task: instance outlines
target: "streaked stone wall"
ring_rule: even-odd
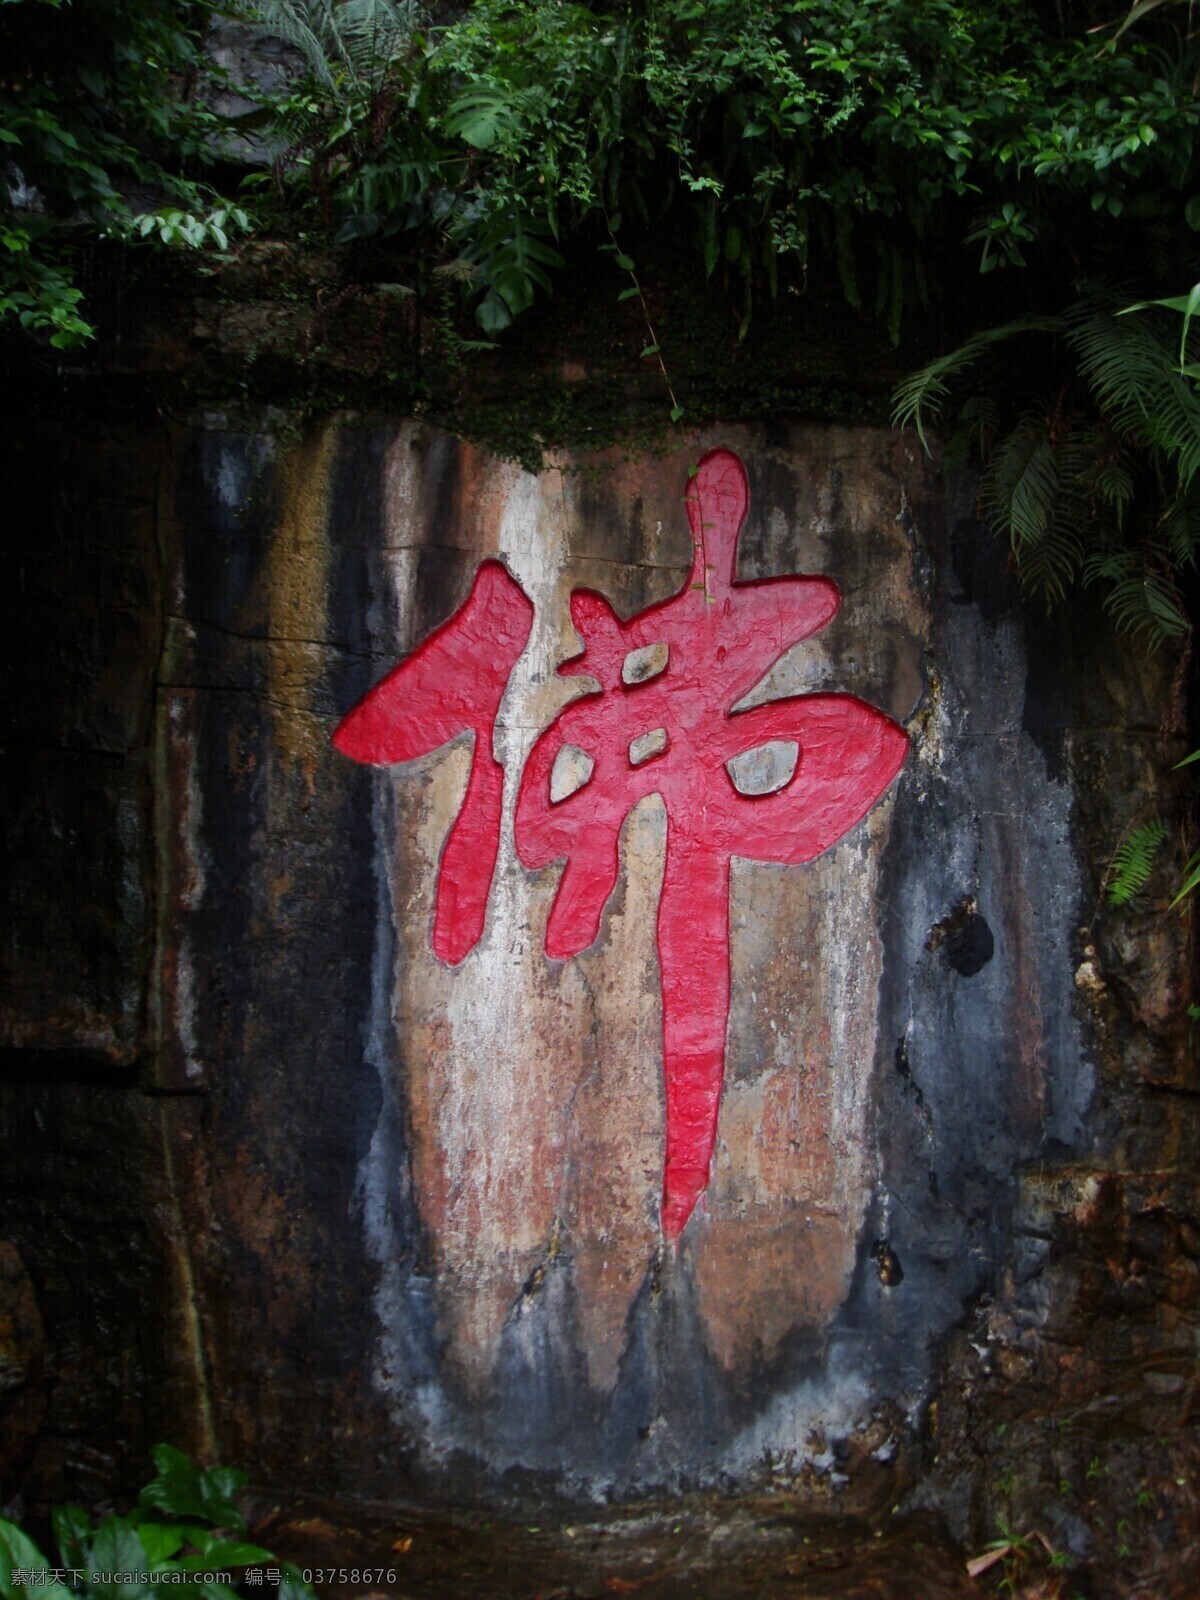
[[[964,1531],[1003,1456],[989,1423],[1014,1396],[1010,1440],[1059,1401],[1081,1415],[1117,1360],[1168,1384],[1190,1348],[1187,1239],[1196,1085],[1187,1032],[1188,928],[1161,915],[1170,868],[1138,907],[1110,913],[1099,899],[1105,861],[1154,776],[1182,754],[1182,677],[1121,647],[1082,602],[1049,618],[1021,598],[976,520],[970,484],[939,475],[910,438],[857,428],[727,426],[664,458],[560,463],[534,476],[415,423],[328,422],[300,436],[283,416],[242,431],[213,416],[143,434],[98,420],[76,436],[43,429],[39,474],[23,467],[7,591],[8,944],[0,980],[0,1333],[0,1416],[10,1431],[0,1471],[49,1499],[87,1499],[143,1475],[146,1447],[162,1438],[248,1466],[259,1484],[332,1496],[579,1499],[782,1482],[807,1503],[874,1509],[925,1496]],[[731,1023],[712,1183],[675,1246],[659,1232],[664,1120],[656,908],[664,857],[665,813],[651,797],[626,820],[622,874],[594,946],[567,962],[546,959],[542,936],[559,869],[529,873],[514,854],[511,803],[524,755],[570,691],[554,670],[577,646],[566,605],[572,586],[599,589],[624,616],[677,592],[692,557],[684,506],[689,464],[714,445],[737,451],[751,479],[740,575],[824,574],[842,590],[838,618],[785,656],[760,694],[845,690],[902,723],[911,747],[898,779],[859,825],[808,867],[733,864]],[[535,605],[533,631],[501,705],[494,750],[507,765],[505,823],[483,940],[455,969],[438,962],[429,941],[438,858],[467,776],[465,741],[405,767],[375,772],[339,755],[329,736],[362,695],[462,603],[481,558],[501,557]],[[1158,1298],[1121,1300],[1153,1254],[1143,1221],[1172,1218]],[[1091,1307],[1118,1306],[1098,1335]]]
[[[1072,937],[1084,893],[1070,838],[1072,792],[1023,723],[1029,667],[1019,621],[986,622],[937,559],[948,516],[912,443],[870,431],[725,429],[665,459],[559,465],[535,476],[410,423],[369,434],[328,426],[296,447],[211,430],[196,437],[184,487],[161,709],[164,774],[160,1073],[210,1094],[213,1138],[185,1152],[206,1213],[194,1236],[213,1396],[245,1455],[271,1451],[306,1383],[304,1369],[216,1326],[223,1297],[263,1305],[269,1348],[303,1347],[332,1251],[346,1291],[316,1340],[353,1350],[354,1381],[374,1434],[401,1440],[418,1476],[472,1462],[492,1476],[524,1468],[573,1492],[645,1490],[807,1468],[831,1474],[848,1449],[895,1455],[927,1394],[932,1344],[983,1285],[1003,1236],[1015,1170],[1047,1146],[1078,1147],[1093,1080],[1073,985]],[[860,826],[808,868],[738,863],[732,893],[733,1010],[712,1187],[676,1251],[658,1233],[664,1111],[654,917],[665,839],[661,802],[644,801],[625,825],[623,875],[596,944],[575,961],[549,962],[541,944],[556,872],[526,873],[512,849],[511,799],[525,754],[569,692],[554,668],[576,648],[566,601],[572,586],[599,588],[623,615],[676,592],[691,556],[683,503],[689,459],[718,442],[743,455],[752,483],[741,576],[804,572],[832,576],[844,599],[834,625],[790,652],[761,693],[847,689],[902,722],[913,744],[900,780]],[[428,943],[438,857],[466,781],[465,746],[377,775],[352,766],[329,746],[330,729],[364,691],[456,608],[485,556],[501,556],[536,606],[533,635],[507,689],[495,737],[510,799],[484,940],[457,969],[439,963]],[[974,915],[993,954],[977,971],[954,959],[953,928]],[[264,1415],[236,1397],[258,1391],[266,1363],[288,1396]],[[348,1381],[330,1349],[325,1381]]]

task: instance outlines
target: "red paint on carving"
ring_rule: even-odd
[[[428,754],[469,729],[474,734],[471,770],[464,800],[443,849],[438,878],[432,947],[449,964],[458,964],[480,939],[499,847],[504,770],[493,754],[494,723],[509,676],[528,640],[533,620],[533,605],[501,564],[491,560],[481,565],[465,605],[364,697],[336,730],[332,742],[351,759],[375,765],[391,765]]]
[[[687,496],[695,553],[689,581],[676,597],[622,622],[600,594],[577,589],[569,604],[584,650],[559,671],[565,676],[587,674],[601,684],[566,707],[534,745],[520,783],[515,824],[517,853],[531,869],[566,860],[544,939],[548,956],[566,959],[592,943],[617,877],[619,829],[632,806],[649,793],[662,795],[668,814],[666,861],[658,917],[666,1107],[662,1226],[668,1237],[678,1236],[707,1184],[721,1095],[730,994],[729,909],[730,858],[800,864],[823,852],[864,816],[900,769],[908,744],[900,727],[851,695],[815,694],[773,701],[746,712],[731,710],[788,648],[828,624],[840,604],[836,586],[824,577],[786,577],[739,584],[736,579],[737,541],[749,501],[745,471],[735,455],[717,450],[703,459]],[[382,766],[427,754],[469,728],[475,737],[467,795],[446,844],[439,871],[433,945],[442,960],[459,962],[481,936],[500,838],[502,770],[492,754],[493,726],[507,680],[532,631],[533,607],[503,566],[486,562],[464,607],[362,700],[333,736],[338,748],[354,759]],[[743,796],[725,767],[730,758],[774,740],[794,740],[800,751],[790,781],[768,796]],[[567,744],[581,747],[595,762],[589,781],[559,803],[550,800],[550,775],[558,752]],[[662,641],[669,646],[667,669],[645,682],[626,685],[621,672],[628,652]],[[635,764],[629,750],[635,740],[661,727],[667,747]]]
[[[566,858],[564,874],[547,924],[546,954],[563,959],[593,943],[617,876],[619,829],[630,808],[650,792],[662,795],[668,814],[667,852],[658,923],[667,1126],[661,1223],[667,1236],[678,1236],[708,1180],[722,1084],[730,985],[728,892],[730,857],[799,864],[823,852],[864,816],[900,768],[908,745],[903,731],[884,715],[849,695],[811,695],[778,700],[742,713],[730,709],[789,647],[827,624],[839,606],[837,587],[826,578],[790,577],[738,584],[735,577],[737,540],[749,501],[744,469],[732,453],[717,450],[702,461],[687,498],[696,555],[687,586],[674,598],[622,622],[601,595],[584,590],[572,594],[571,613],[585,648],[562,672],[596,677],[601,687],[567,706],[535,744],[523,774],[517,802],[516,841],[521,860],[533,869]],[[800,751],[793,777],[774,794],[748,798],[736,790],[724,764],[736,754],[782,738],[796,741]],[[564,743],[581,747],[596,763],[589,782],[558,803],[549,800],[550,772]],[[667,670],[644,683],[625,685],[620,674],[627,652],[662,640],[670,646]],[[634,739],[659,727],[667,730],[667,749],[635,767],[628,753]]]

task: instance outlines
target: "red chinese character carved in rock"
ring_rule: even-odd
[[[468,730],[474,733],[472,761],[466,794],[441,855],[432,941],[436,955],[451,965],[459,963],[477,943],[484,929],[487,900],[499,850],[504,771],[493,755],[494,724],[508,679],[530,636],[534,614],[531,602],[500,563],[488,560],[479,567],[470,595],[459,611],[363,698],[333,734],[335,747],[357,761],[382,766],[405,762],[433,752]]]
[[[545,933],[547,956],[568,959],[594,942],[619,870],[619,830],[631,808],[650,793],[661,796],[667,812],[666,860],[657,922],[666,1094],[666,1144],[661,1223],[667,1237],[677,1237],[707,1184],[721,1092],[730,995],[729,892],[731,857],[792,864],[812,860],[856,824],[877,801],[904,761],[907,737],[891,719],[850,695],[810,693],[733,711],[783,653],[830,622],[840,603],[836,586],[824,577],[788,577],[741,583],[735,580],[737,541],[749,500],[744,468],[733,453],[715,450],[703,459],[688,491],[688,511],[696,554],[688,581],[677,596],[622,622],[603,597],[588,590],[573,591],[570,613],[585,648],[559,672],[593,678],[599,685],[565,707],[535,743],[520,781],[515,822],[517,855],[531,869],[566,861]],[[434,949],[446,961],[460,961],[480,937],[498,848],[502,781],[491,751],[492,727],[508,676],[529,637],[533,608],[503,567],[489,561],[461,610],[360,703],[335,734],[335,744],[353,758],[383,765],[426,753],[470,727],[476,733],[471,782],[440,864]],[[745,794],[735,783],[728,763],[776,741],[796,747],[794,770],[768,794]],[[561,751],[583,752],[586,780],[568,793],[554,778]],[[651,673],[638,679],[625,668],[629,654],[656,646]]]

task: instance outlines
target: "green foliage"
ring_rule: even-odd
[[[1200,886],[1200,851],[1196,851],[1190,856],[1185,865],[1181,884],[1171,903],[1171,909],[1189,900]],[[1200,749],[1192,752],[1176,765],[1176,771],[1200,761]],[[1200,1016],[1200,1012],[1194,1007],[1189,1007],[1189,1015],[1194,1021]]]
[[[1128,832],[1118,846],[1110,863],[1107,890],[1107,901],[1114,906],[1126,905],[1143,888],[1148,880],[1159,852],[1168,837],[1168,829],[1159,818]]]
[[[1188,361],[1189,335],[1193,319],[1200,311],[1200,284],[1195,284],[1186,296],[1169,297],[1137,304],[1125,309],[1125,314],[1131,314],[1156,306],[1176,312],[1180,315],[1182,324],[1180,338],[1178,363],[1180,375],[1195,381],[1200,379],[1200,365]]]
[[[5,163],[0,173],[0,317],[10,316],[60,350],[82,343],[92,335],[75,278],[77,256],[99,236],[133,241],[152,236],[159,244],[224,248],[230,234],[249,226],[245,212],[224,206],[198,176],[213,156],[208,140],[218,120],[187,98],[186,87],[206,70],[199,39],[215,8],[211,0],[89,0],[86,5],[65,5],[56,0],[6,0],[0,8],[0,57],[6,65],[0,88],[0,135]],[[146,190],[156,196],[152,206],[145,205]]]
[[[164,1592],[163,1585],[196,1574],[187,1584],[188,1592],[213,1600],[237,1600],[237,1590],[215,1576],[265,1562],[279,1567],[282,1582],[271,1590],[281,1600],[315,1600],[297,1571],[245,1538],[246,1526],[233,1498],[244,1483],[244,1473],[228,1468],[199,1469],[183,1452],[162,1444],[153,1451],[157,1474],[141,1493],[138,1505],[127,1516],[109,1515],[96,1524],[80,1506],[57,1507],[50,1518],[60,1558],[57,1568],[21,1529],[0,1517],[0,1600],[68,1600],[75,1595],[90,1600],[145,1600]]]
[[[352,103],[354,97],[377,90],[397,58],[412,40],[418,8],[411,0],[279,0],[260,0],[248,10],[272,33],[299,51],[314,79],[344,104]]]
[[[34,233],[27,227],[0,224],[0,245],[6,254],[0,256],[0,320],[11,315],[25,330],[46,332],[51,347],[63,349],[78,345],[92,336],[93,329],[78,310],[84,294],[71,281],[64,266],[41,258],[34,250]]]
[[[1023,333],[1061,331],[1060,319],[1053,317],[1025,317],[1015,321],[979,332],[949,354],[941,356],[907,378],[898,386],[893,397],[893,423],[899,427],[914,427],[923,445],[928,449],[925,424],[939,419],[945,402],[949,397],[951,380],[980,359],[991,346]],[[979,406],[979,397],[972,397],[965,405]]]
[[[1179,370],[1171,341],[1144,319],[1130,319],[1109,315],[1097,304],[1084,302],[1070,319],[1066,334],[1096,401],[1116,431],[1146,447],[1169,468],[1182,489],[1187,489],[1200,466],[1200,396]]]
[[[211,242],[223,251],[229,246],[229,229],[248,230],[249,222],[246,212],[239,206],[218,206],[205,215],[198,216],[173,208],[136,214],[129,219],[129,228],[133,236],[143,239],[155,234],[165,245],[185,244],[198,250]]]
[[[487,292],[476,311],[477,320],[487,334],[494,334],[532,304],[537,286],[549,290],[551,286],[546,268],[563,266],[563,256],[546,240],[551,233],[550,220],[515,209],[489,216],[485,225],[467,244],[462,259],[477,267],[481,279],[487,286]]]
[[[998,1591],[1014,1595],[1044,1593],[1038,1570],[1043,1564],[1053,1573],[1070,1564],[1068,1557],[1054,1548],[1044,1534],[1037,1530],[1022,1534],[1011,1527],[1003,1517],[997,1517],[999,1536],[986,1544],[980,1554],[969,1559],[966,1565],[968,1575],[973,1581],[990,1573],[999,1575]],[[1011,1493],[1011,1486],[1000,1491],[1006,1495]]]
[[[1099,583],[1116,626],[1151,647],[1182,638],[1190,628],[1183,591],[1200,547],[1200,395],[1188,370],[1186,325],[1182,354],[1176,352],[1175,329],[1160,316],[1130,318],[1111,293],[1089,290],[1059,316],[1025,318],[982,332],[905,380],[895,393],[894,422],[916,427],[924,443],[926,427],[943,412],[953,383],[1016,336],[1037,333],[1055,340],[1058,383],[1040,406],[1020,410],[1002,429],[995,397],[1004,387],[1003,373],[991,389],[990,426],[976,434],[983,396],[974,391],[959,413],[959,438],[974,440],[984,464],[981,500],[991,525],[1008,540],[1021,578],[1052,601],[1061,600],[1074,582]]]
[[[1088,6],[996,5],[978,0],[793,0],[771,7],[752,0],[666,0],[573,4],[558,0],[478,0],[452,25],[422,33],[414,8],[380,0],[263,0],[259,11],[270,27],[302,49],[312,75],[307,89],[272,108],[291,155],[285,164],[292,196],[317,195],[339,240],[400,238],[421,267],[455,262],[486,327],[498,329],[498,306],[528,308],[561,263],[514,245],[504,292],[487,271],[499,233],[599,242],[607,215],[624,215],[634,230],[667,229],[733,300],[743,338],[756,304],[803,283],[809,264],[829,263],[851,308],[878,316],[894,343],[906,318],[926,307],[946,249],[977,244],[980,271],[1038,265],[1059,250],[1052,209],[1079,211],[1093,232],[1164,190],[1182,221],[1198,120],[1196,46],[1160,19],[1104,40],[1087,32]]]
[[[852,314],[876,318],[891,342],[935,299],[948,261],[964,245],[984,274],[1057,273],[1066,221],[1077,257],[1113,228],[1140,239],[1151,200],[1169,228],[1200,218],[1194,187],[1200,45],[1179,33],[1171,7],[1140,6],[1118,30],[1088,31],[1108,16],[1087,3],[972,0],[703,0],[476,0],[450,25],[432,28],[414,0],[228,0],[298,51],[306,76],[263,105],[255,127],[278,154],[275,195],[260,187],[255,210],[203,183],[222,145],[201,38],[219,0],[10,0],[0,8],[0,49],[11,66],[0,89],[0,120],[10,159],[1,309],[63,346],[86,337],[88,326],[73,287],[72,252],[97,233],[154,245],[227,251],[256,215],[294,232],[302,219],[351,252],[385,247],[396,256],[390,276],[426,290],[437,272],[450,273],[490,336],[546,296],[574,250],[605,242],[608,217],[624,216],[629,234],[668,232],[729,300],[740,339],[765,301],[806,286],[809,266],[836,276]]]

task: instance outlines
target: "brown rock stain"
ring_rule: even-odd
[[[295,448],[282,462],[279,471],[281,509],[264,576],[269,633],[266,646],[268,694],[272,706],[275,746],[285,763],[301,770],[309,796],[313,793],[318,768],[329,759],[327,719],[313,710],[313,690],[322,678],[327,658],[328,513],[330,494],[330,472],[337,441],[336,425],[328,422]]]
[[[856,1229],[850,1219],[825,1211],[776,1208],[737,1216],[724,1215],[706,1224],[697,1261],[708,1348],[726,1370],[745,1369],[750,1363],[775,1360],[788,1337],[821,1335],[844,1299],[853,1272]]]
[[[265,1294],[262,1312],[268,1327],[275,1337],[286,1337],[306,1300],[305,1282],[313,1268],[303,1250],[297,1249],[286,1197],[273,1187],[264,1171],[257,1166],[253,1151],[241,1145],[228,1165],[222,1164],[219,1185],[222,1197],[222,1223],[230,1228],[240,1247],[250,1252],[259,1262],[262,1279],[267,1283],[278,1278],[281,1262],[288,1261],[289,1294],[285,1295]]]
[[[157,825],[158,885],[155,980],[151,993],[152,1080],[158,1087],[201,1086],[205,1072],[198,1054],[194,1029],[195,1005],[195,970],[190,936],[191,916],[200,906],[205,889],[207,857],[203,833],[203,802],[196,772],[197,732],[203,716],[205,694],[199,690],[167,688],[161,691],[158,709],[159,738],[156,759],[156,787],[163,801]]]

